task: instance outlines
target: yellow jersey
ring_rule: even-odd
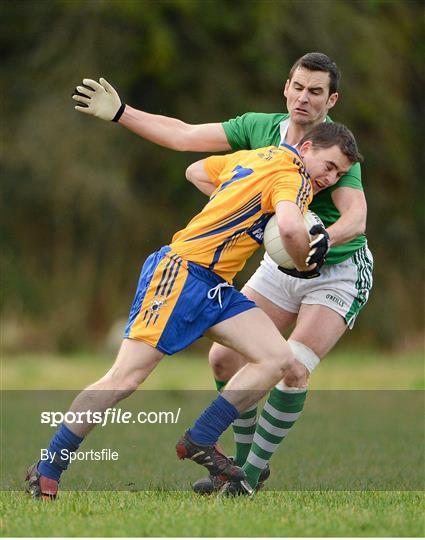
[[[279,147],[269,147],[253,150],[245,150],[226,155],[208,157],[205,161],[205,168],[211,181],[217,186],[203,210],[192,219],[185,228],[177,232],[173,237],[170,248],[184,259],[209,269],[231,283],[237,272],[241,270],[250,256],[259,248],[263,241],[264,229],[279,201],[290,201],[296,204],[303,214],[307,211],[308,206],[312,199],[312,186],[299,155],[295,148],[286,145]]]

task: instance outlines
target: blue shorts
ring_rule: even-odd
[[[255,303],[251,301],[232,286],[228,285],[221,277],[207,269],[189,261],[184,260],[167,246],[149,256],[142,268],[135,296],[126,327],[124,337],[144,341],[164,353],[170,355],[182,350],[201,337],[211,327],[240,313],[256,307]]]

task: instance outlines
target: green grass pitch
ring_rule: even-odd
[[[188,492],[169,493],[159,491],[138,493],[106,492],[65,493],[53,504],[32,502],[21,493],[3,494],[1,498],[1,509],[4,535],[9,536],[204,536],[257,536],[326,536],[419,537],[423,535],[423,496],[413,492],[261,492],[253,499],[222,500],[198,497]]]

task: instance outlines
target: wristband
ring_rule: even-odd
[[[111,121],[114,122],[118,122],[118,121],[121,117],[123,113],[126,106],[125,103],[121,103],[121,104],[118,110],[115,115],[112,119]]]

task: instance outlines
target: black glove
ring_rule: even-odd
[[[303,279],[311,279],[320,276],[320,272],[318,267],[317,269],[317,267],[312,270],[308,271],[300,271],[295,268],[293,269],[287,269],[280,266],[278,266],[278,269],[282,272],[292,277]]]
[[[311,228],[309,232],[310,236],[315,237],[309,244],[310,250],[306,259],[306,264],[308,265],[317,264],[315,271],[321,268],[325,261],[330,248],[329,239],[329,235],[325,228],[321,224],[316,224]]]

